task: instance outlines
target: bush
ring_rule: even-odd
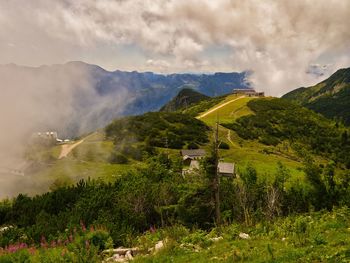
[[[187,145],[187,149],[199,149],[199,147],[196,143],[192,142],[191,142]]]
[[[93,231],[87,234],[87,240],[91,242],[91,244],[95,246],[100,251],[102,251],[108,248],[110,248],[111,242],[113,246],[113,239],[112,242],[108,232],[103,230],[95,230],[97,231]]]
[[[119,153],[113,152],[109,158],[109,162],[113,164],[127,164],[128,162],[128,158],[124,156],[125,155]]]
[[[219,145],[219,149],[230,149],[230,148],[229,144],[225,143],[226,142],[221,142]]]

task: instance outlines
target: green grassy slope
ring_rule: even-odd
[[[135,263],[148,262],[158,263],[159,262],[172,262],[176,263],[193,262],[201,263],[212,262],[305,262],[349,262],[350,258],[350,232],[349,209],[345,208],[343,209],[338,209],[332,212],[324,212],[312,213],[308,215],[294,216],[280,219],[273,223],[269,223],[259,224],[253,227],[246,227],[234,224],[223,228],[219,233],[215,230],[209,233],[201,231],[196,231],[188,233],[182,229],[171,229],[146,236],[140,240],[149,240],[151,243],[160,238],[167,238],[168,242],[165,248],[157,254],[150,256],[142,256],[136,257]],[[242,232],[247,233],[250,239],[243,239],[238,236]],[[214,242],[212,238],[219,236],[222,238],[218,241]]]
[[[31,182],[23,192],[33,195],[47,191],[48,189],[70,184],[75,183],[82,179],[96,179],[100,178],[107,181],[127,170],[132,168],[136,162],[130,162],[127,164],[113,164],[109,162],[109,158],[114,149],[114,145],[112,141],[106,140],[104,133],[100,131],[91,134],[83,138],[84,141],[71,151],[66,158],[58,159],[58,157],[62,146],[60,145],[55,146],[44,152],[51,152],[50,160],[42,163],[38,168],[26,175],[25,181],[26,180]],[[43,154],[39,152],[38,155]]]
[[[237,133],[220,125],[219,128],[219,139],[224,142],[230,145],[230,149],[226,150],[220,150],[220,156],[224,161],[233,162],[240,168],[244,167],[249,163],[256,167],[261,173],[269,173],[274,170],[278,162],[283,163],[291,172],[293,176],[301,177],[303,174],[300,169],[301,165],[295,154],[291,149],[283,150],[279,148],[267,146],[256,141],[252,140],[245,140],[239,137]],[[239,118],[253,113],[251,109],[247,106],[247,103],[256,98],[246,97],[240,98],[236,95],[229,95],[225,100],[206,111],[198,115],[197,118],[203,121],[213,128],[214,128],[217,118],[220,123],[224,123],[233,122]],[[212,113],[206,115],[207,111]],[[224,104],[226,106],[219,107]]]
[[[298,105],[292,103],[287,100],[274,98],[275,99],[262,99],[250,101],[247,105],[254,111],[254,115],[245,116],[239,119],[235,122],[226,123],[224,126],[233,130],[242,138],[250,140],[256,140],[266,145],[275,146],[283,149],[289,147],[293,149],[301,155],[305,155],[305,151],[334,161],[343,167],[350,167],[350,161],[349,157],[350,149],[350,143],[348,139],[349,130],[338,126],[333,122],[316,113]]]

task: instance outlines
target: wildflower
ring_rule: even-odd
[[[41,242],[40,243],[41,247],[46,248],[47,246],[47,244],[45,236],[41,236]]]
[[[52,248],[56,247],[57,244],[55,240],[54,240],[52,241],[51,242],[51,246]]]
[[[81,219],[80,223],[82,231],[85,232],[86,230],[86,228],[82,220]]]
[[[156,231],[156,228],[153,226],[150,227],[150,232],[153,233],[157,232]]]

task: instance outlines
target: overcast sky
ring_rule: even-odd
[[[251,80],[256,88],[274,95],[280,95],[287,91],[300,86],[310,85],[321,79],[312,74],[307,74],[310,65],[317,64],[323,65],[327,76],[337,68],[350,66],[350,32],[349,28],[350,6],[349,0],[193,0],[48,0],[0,0],[0,64],[14,63],[31,66],[46,64],[64,63],[73,60],[80,60],[111,69],[165,72],[205,72],[254,70]]]

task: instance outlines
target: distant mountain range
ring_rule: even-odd
[[[327,79],[314,86],[305,88],[306,87],[299,88],[284,95],[283,98],[292,100],[329,118],[334,118],[343,121],[346,125],[350,125],[350,68],[345,68],[337,71]]]
[[[12,64],[0,66],[0,78],[2,82],[2,92],[5,96],[0,102],[13,100],[12,105],[16,104],[24,109],[22,114],[13,118],[25,117],[34,107],[36,113],[26,118],[32,118],[33,126],[38,125],[40,130],[54,129],[68,136],[73,136],[94,130],[105,125],[118,116],[142,114],[146,112],[158,110],[180,91],[185,88],[190,88],[208,96],[217,96],[229,93],[235,88],[246,88],[250,86],[246,81],[247,72],[235,73],[189,74],[172,74],[166,75],[149,72],[143,72],[107,71],[100,67],[82,62],[71,62],[61,65],[43,66],[34,68],[19,66]]]

